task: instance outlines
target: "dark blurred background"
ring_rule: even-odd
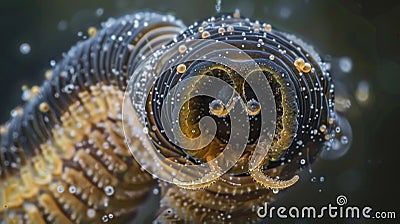
[[[332,75],[338,82],[338,105],[347,117],[352,127],[352,146],[344,156],[334,160],[319,160],[312,167],[312,173],[303,172],[300,183],[286,191],[274,205],[295,205],[299,206],[335,204],[337,195],[347,195],[348,205],[370,206],[376,211],[396,211],[400,217],[399,189],[400,144],[397,144],[400,125],[399,119],[400,105],[400,4],[395,1],[330,0],[322,1],[315,0],[251,1],[227,0],[222,2],[222,12],[233,12],[236,8],[240,9],[242,15],[270,23],[275,27],[295,34],[314,46],[324,59],[331,61]],[[82,40],[89,26],[100,27],[100,23],[110,17],[117,17],[125,14],[143,10],[149,10],[173,14],[188,24],[215,14],[215,1],[209,0],[184,1],[170,0],[119,0],[115,1],[97,0],[74,1],[30,0],[0,1],[0,123],[4,123],[9,117],[10,111],[21,102],[21,87],[24,83],[30,86],[41,83],[44,79],[44,72],[49,69],[51,60],[58,60],[77,40]],[[289,221],[299,223],[314,223],[319,221],[302,219]],[[334,220],[340,223],[352,223],[358,220],[342,220]],[[283,221],[274,219],[273,223]],[[393,224],[393,220],[385,222]]]

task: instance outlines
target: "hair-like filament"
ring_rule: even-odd
[[[261,169],[262,168],[256,168],[258,169],[251,170],[250,173],[253,179],[258,183],[269,189],[278,189],[276,190],[288,188],[293,185],[299,180],[299,176],[297,175],[293,176],[291,179],[287,180],[276,180],[273,178],[264,173]]]
[[[221,168],[215,163],[211,162],[207,164],[209,164],[211,171],[201,178],[193,181],[191,182],[182,182],[178,180],[174,180],[174,183],[178,186],[182,188],[192,190],[196,190],[206,188],[208,187],[220,178],[221,174]],[[209,157],[206,159],[211,160]]]

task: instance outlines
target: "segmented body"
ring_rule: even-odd
[[[252,222],[257,220],[256,212],[257,206],[273,200],[275,195],[268,186],[280,186],[276,180],[263,179],[265,175],[282,179],[290,179],[306,164],[301,161],[312,162],[326,141],[333,137],[332,131],[334,127],[333,92],[330,77],[318,55],[311,48],[293,36],[272,29],[270,25],[251,21],[237,16],[222,16],[197,23],[186,29],[183,24],[172,17],[151,13],[138,13],[115,20],[109,20],[95,36],[78,44],[69,51],[66,57],[55,66],[51,76],[40,88],[40,92],[24,106],[20,113],[8,122],[1,138],[1,156],[0,215],[8,224],[20,220],[24,223],[95,223],[133,218],[136,210],[156,183],[150,174],[142,170],[129,151],[122,129],[122,104],[128,81],[140,63],[164,45],[170,45],[185,39],[210,39],[228,43],[242,50],[257,62],[266,75],[275,95],[277,112],[277,125],[272,145],[258,173],[249,174],[248,165],[257,133],[253,133],[253,140],[249,142],[244,154],[233,168],[221,177],[201,186],[192,186],[193,190],[188,190],[176,185],[160,181],[162,189],[161,209],[156,220],[160,222],[213,222],[217,221],[234,222],[245,221]],[[149,106],[147,112],[153,111],[149,117],[150,129],[155,125],[152,136],[156,149],[172,160],[186,158],[206,159],[203,154],[191,154],[177,147],[170,147],[171,142],[161,133],[157,108]],[[176,67],[164,74],[172,86],[181,80],[172,77],[195,69],[195,62],[191,62],[193,66],[186,65],[185,69]],[[129,136],[131,150],[147,150],[135,136]],[[256,128],[257,116],[252,116],[250,120]],[[161,95],[153,94],[154,99],[162,99]],[[223,143],[224,136],[220,135],[218,139]],[[159,90],[169,91],[160,85]]]

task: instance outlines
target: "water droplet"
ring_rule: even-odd
[[[56,65],[56,61],[55,60],[51,60],[50,62],[50,66],[54,67]]]
[[[70,186],[69,188],[69,192],[72,194],[76,193],[76,187],[74,186]]]
[[[261,108],[260,103],[254,99],[252,99],[248,101],[246,107],[247,105],[247,111],[249,115],[256,115],[260,112]]]
[[[348,140],[347,136],[341,136],[340,141],[341,143],[345,145],[346,144],[348,144]]]
[[[220,13],[221,12],[221,8],[222,0],[217,0],[216,3],[215,8],[217,13]]]
[[[31,49],[31,46],[27,43],[22,43],[19,48],[20,52],[25,55],[30,53]]]
[[[159,193],[159,189],[158,188],[154,188],[153,190],[153,194],[156,195],[160,194]]]
[[[99,8],[95,10],[97,11],[95,13],[97,14],[95,15],[99,17],[103,15],[104,11],[104,9],[103,8]]]
[[[331,137],[331,142],[326,142],[324,147],[321,153],[321,158],[330,160],[339,158],[347,153],[350,148],[352,139],[352,129],[350,124],[348,120],[340,115],[336,114],[335,124],[337,127],[333,133]],[[340,127],[339,129],[337,128]]]
[[[93,218],[96,214],[96,211],[93,209],[88,209],[87,211],[87,215],[89,218]]]
[[[21,97],[23,101],[25,101],[29,100],[31,96],[31,92],[30,89],[25,89],[24,91],[23,89],[22,96]]]
[[[58,30],[63,31],[67,29],[68,25],[67,21],[63,20],[59,21],[59,22],[57,26]]]
[[[292,13],[291,9],[290,9],[286,7],[282,7],[279,12],[280,17],[283,17],[281,18],[286,19],[290,17]]]
[[[114,188],[113,187],[109,185],[110,186],[106,186],[104,189],[105,194],[108,196],[110,196],[114,194]]]
[[[221,100],[217,99],[216,99],[212,101],[209,105],[210,112],[214,115],[219,116],[223,116],[225,111],[225,108],[224,104]]]
[[[322,133],[325,133],[327,129],[326,126],[327,125],[321,125],[319,129]]]
[[[343,57],[339,59],[339,66],[342,71],[346,73],[349,73],[352,69],[352,62],[351,58],[347,57]]]
[[[104,222],[108,222],[108,216],[106,215],[105,214],[102,218],[103,223]]]
[[[61,185],[60,184],[57,188],[57,190],[59,193],[63,193],[64,191],[64,187]]]
[[[366,103],[368,101],[370,93],[370,87],[368,82],[366,81],[362,81],[358,83],[357,88],[355,94],[356,99],[361,103]]]

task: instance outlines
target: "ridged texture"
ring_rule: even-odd
[[[122,102],[127,81],[138,59],[169,41],[184,27],[171,16],[165,16],[153,13],[138,13],[133,15],[128,15],[120,19],[111,19],[103,24],[104,28],[93,37],[79,43],[68,52],[63,60],[57,63],[52,73],[52,77],[40,87],[40,92],[23,107],[5,126],[7,130],[1,137],[1,153],[0,218],[8,223],[99,223],[105,221],[119,223],[124,219],[133,217],[137,208],[157,182],[149,174],[141,170],[124,142],[124,135],[122,127]],[[140,141],[133,139],[135,147],[142,148]]]
[[[273,179],[263,180],[265,175],[286,180],[291,178],[302,168],[313,162],[326,141],[333,137],[331,132],[335,127],[335,115],[333,107],[333,84],[324,64],[312,48],[293,36],[273,29],[268,25],[241,18],[237,14],[215,17],[194,24],[187,29],[172,17],[151,13],[138,13],[120,19],[107,21],[97,35],[76,45],[67,54],[54,68],[51,78],[42,85],[38,94],[31,100],[7,123],[1,139],[1,154],[0,217],[8,223],[20,220],[24,223],[97,223],[105,221],[119,223],[124,219],[133,217],[137,208],[157,182],[147,173],[142,171],[131,155],[124,141],[122,126],[122,102],[129,78],[140,63],[157,50],[173,46],[176,42],[193,39],[208,39],[227,43],[240,49],[251,57],[263,71],[274,94],[276,111],[276,127],[271,148],[265,156],[260,173],[250,173],[248,164],[260,132],[259,115],[250,116],[251,132],[246,149],[236,165],[220,178],[195,190],[187,190],[175,185],[160,181],[162,192],[159,212],[156,223],[198,223],[209,222],[241,223],[258,221],[257,207],[273,200],[276,196],[270,188],[281,183]],[[219,146],[226,144],[229,118],[215,118],[221,129],[214,140],[219,144],[212,145],[207,153],[190,153],[176,146],[163,134],[159,108],[154,104],[147,104],[146,109],[149,132],[155,146],[170,162],[201,163],[208,160],[207,156],[217,156]],[[237,90],[245,92],[244,97],[249,102],[254,96],[245,82],[228,71],[213,70],[217,65],[199,60],[189,62],[183,67],[174,67],[162,74],[154,84],[158,92],[153,92],[151,100],[162,101],[169,88],[188,76],[196,76],[202,70],[229,83]],[[187,124],[195,126],[198,122],[196,116],[210,116],[208,108],[211,99],[197,98],[190,106],[192,110],[184,115],[194,119]],[[142,146],[140,140],[129,135],[131,150],[150,150]],[[135,122],[124,121],[133,128]],[[176,54],[185,54],[186,49]]]

